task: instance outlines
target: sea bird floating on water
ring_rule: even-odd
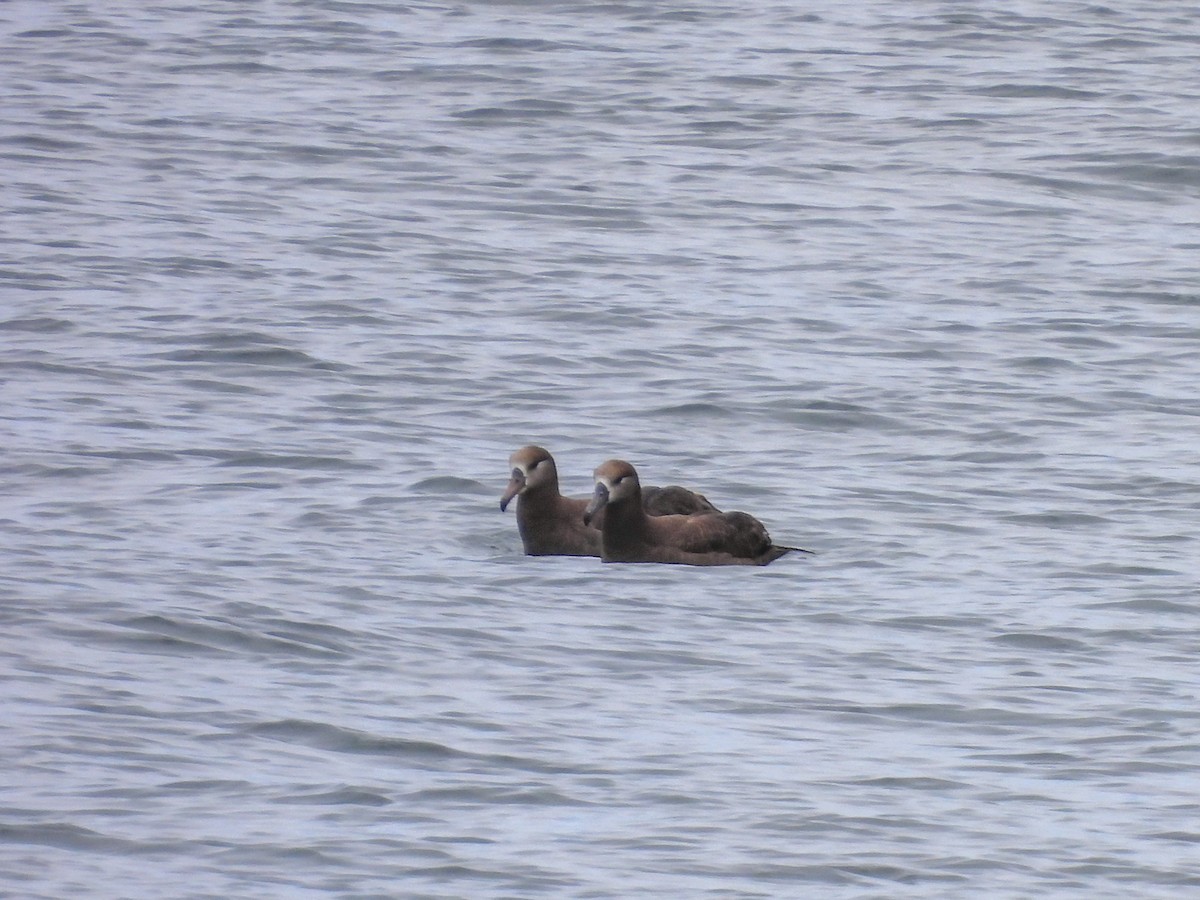
[[[643,508],[643,493],[636,470],[629,462],[614,459],[601,464],[595,471],[595,491],[583,514],[584,523],[594,522],[602,513],[601,538],[601,557],[606,562],[651,562],[709,566],[736,565],[766,565],[791,551],[811,552],[774,544],[763,524],[748,513],[715,511],[688,516],[668,515],[657,517],[647,516]]]
[[[601,556],[601,529],[604,518],[603,513],[589,517],[590,523],[583,519],[590,498],[573,499],[561,495],[555,461],[549,452],[540,446],[521,447],[510,456],[511,479],[500,501],[500,508],[503,512],[513,499],[517,499],[517,522],[526,555]],[[678,486],[650,487],[643,490],[641,499],[645,512],[652,516],[684,516],[718,511],[703,495]]]

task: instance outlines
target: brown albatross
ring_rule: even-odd
[[[517,522],[526,555],[601,556],[601,532],[603,513],[589,518],[590,524],[583,521],[589,498],[568,498],[560,494],[556,465],[550,453],[542,447],[530,445],[516,451],[510,456],[511,479],[500,501],[502,512],[517,497]],[[649,486],[643,491],[642,502],[646,512],[653,516],[670,515],[686,516],[691,514],[717,512],[716,508],[700,494],[674,485],[660,488]]]
[[[642,491],[636,470],[624,460],[609,460],[595,470],[595,491],[583,514],[584,522],[590,522],[603,512],[601,555],[604,562],[654,562],[708,566],[731,565],[765,565],[791,551],[810,552],[774,544],[762,523],[745,512],[714,512],[688,516],[648,517],[642,509]]]

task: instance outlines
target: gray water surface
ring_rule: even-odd
[[[1200,607],[1197,603],[1200,517],[1200,15],[1191,3],[745,4],[38,3],[0,4],[0,656],[0,895],[16,897],[1182,897],[1200,888]],[[512,449],[532,441],[553,450],[567,492],[586,493],[595,464],[620,455],[653,483],[683,483],[763,519],[777,541],[818,551],[761,569],[602,565],[598,560],[523,558],[513,516],[496,509]]]

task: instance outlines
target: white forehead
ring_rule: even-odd
[[[601,483],[611,490],[619,485],[627,486],[633,483],[637,479],[633,472],[617,472],[612,474],[606,473],[594,473],[596,483]]]
[[[518,469],[526,474],[533,467],[542,465],[549,462],[549,458],[544,456],[533,456],[529,454],[518,451],[511,456],[509,460],[510,467]]]

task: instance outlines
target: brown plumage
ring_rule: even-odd
[[[605,562],[654,562],[707,566],[730,565],[765,565],[796,548],[775,545],[761,522],[744,512],[712,512],[689,516],[648,517],[642,509],[642,491],[636,471],[632,465],[622,460],[609,460],[595,470],[596,489],[584,513],[584,521],[593,521],[598,514],[603,513],[601,556]]]
[[[550,453],[542,447],[526,446],[513,453],[509,460],[512,476],[500,501],[500,509],[504,511],[513,499],[517,498],[517,522],[526,555],[601,556],[602,513],[585,524],[584,515],[590,498],[568,498],[560,494],[556,465]],[[653,516],[715,512],[716,508],[701,495],[678,486],[646,487],[643,499],[646,511]]]

